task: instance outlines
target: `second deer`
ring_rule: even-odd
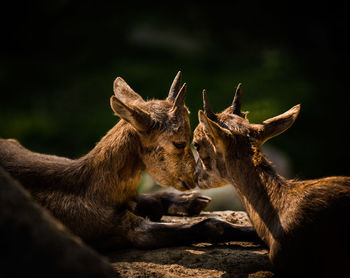
[[[289,275],[320,277],[350,277],[350,240],[349,236],[350,226],[350,178],[340,176],[309,180],[288,180],[279,175],[262,153],[261,146],[269,139],[282,133],[294,123],[300,111],[300,105],[295,106],[283,114],[267,120],[260,124],[253,124],[248,121],[246,113],[241,111],[241,87],[239,84],[232,105],[222,112],[217,114],[212,111],[205,91],[203,91],[204,112],[200,110],[198,115],[200,123],[195,130],[193,143],[199,154],[197,166],[199,174],[198,181],[201,188],[217,187],[230,183],[234,185],[257,233],[269,248],[269,257],[276,270],[281,273]]]

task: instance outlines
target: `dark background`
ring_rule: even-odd
[[[259,122],[283,112],[298,103],[302,105],[301,114],[293,127],[284,134],[271,140],[270,144],[277,148],[290,159],[294,175],[303,178],[311,178],[329,175],[350,175],[348,138],[349,104],[349,93],[347,89],[349,56],[346,44],[349,34],[347,27],[348,10],[342,2],[303,3],[283,1],[232,1],[229,6],[219,1],[190,3],[172,2],[146,2],[142,4],[130,1],[125,3],[96,1],[12,1],[1,6],[0,99],[0,137],[17,139],[25,146],[35,151],[57,154],[75,158],[87,153],[95,144],[117,121],[109,106],[113,80],[118,76],[123,77],[131,87],[145,98],[165,98],[174,75],[181,70],[188,85],[187,104],[192,112],[191,116],[192,128],[197,124],[197,111],[202,107],[201,90],[206,88],[214,110],[219,112],[231,104],[235,87],[239,82],[243,83],[243,110],[248,110],[250,122]]]

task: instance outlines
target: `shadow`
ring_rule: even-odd
[[[285,234],[278,211],[275,206],[279,205],[282,199],[281,193],[277,189],[285,183],[285,179],[277,174],[270,163],[262,155],[260,164],[255,167],[254,171],[248,166],[242,168],[239,178],[236,182],[240,184],[239,189],[236,185],[237,192],[241,197],[243,205],[251,220],[252,219],[260,219],[266,228],[268,233],[277,241],[281,241],[285,238]],[[230,161],[227,163],[235,163],[234,161]],[[260,225],[258,226],[262,227],[264,226]]]
[[[104,277],[108,278],[119,277],[118,273],[112,269],[110,265],[95,251],[90,247],[83,243],[74,236],[58,221],[45,209],[38,205],[20,183],[16,180],[0,166],[0,244],[3,256],[0,261],[0,277],[71,277]]]
[[[172,271],[172,275],[190,275],[212,277],[248,277],[252,274],[259,275],[255,277],[275,277],[267,255],[268,251],[261,245],[255,243],[243,242],[227,242],[218,244],[203,243],[169,248],[162,248],[151,250],[128,249],[105,254],[109,259],[113,267],[122,273],[130,270],[142,272],[144,274],[149,274],[151,270],[158,274],[160,271]],[[174,265],[178,266],[174,272]]]

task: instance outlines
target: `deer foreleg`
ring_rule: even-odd
[[[139,226],[134,229],[129,231],[128,236],[130,241],[134,247],[148,249],[190,244],[201,242],[212,242],[239,241],[259,241],[259,238],[252,227],[234,225],[228,222],[212,218],[210,218],[194,224],[170,223],[157,223],[145,220],[141,222]]]
[[[115,224],[114,228],[89,243],[100,249],[111,249],[131,247],[146,249],[150,249],[191,244],[201,242],[209,242],[213,243],[217,242],[234,241],[256,241],[260,240],[252,227],[235,225],[225,221],[214,218],[209,218],[197,223],[166,223],[152,222],[129,211],[125,211],[116,215],[113,221]]]
[[[188,215],[190,216],[199,214],[203,209],[207,207],[211,200],[211,198],[203,195],[198,192],[181,193],[175,192],[162,191],[157,193],[149,194],[140,194],[137,198],[137,205],[135,211],[136,214],[145,217],[147,217],[154,221],[158,221],[164,215],[182,215],[180,216]]]

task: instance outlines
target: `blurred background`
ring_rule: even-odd
[[[350,175],[348,137],[348,124],[350,117],[348,83],[349,50],[346,45],[348,38],[348,16],[345,4],[335,1],[303,4],[293,1],[240,1],[222,2],[218,1],[188,2],[146,2],[141,3],[109,1],[71,1],[67,0],[43,1],[9,1],[1,7],[0,80],[0,138],[17,138],[25,147],[35,151],[77,158],[88,152],[118,120],[113,114],[109,105],[113,80],[118,76],[123,77],[133,89],[145,98],[165,98],[173,78],[179,69],[183,72],[183,81],[188,82],[188,92],[186,102],[192,112],[191,117],[192,129],[197,125],[197,112],[202,106],[201,90],[206,88],[213,108],[217,113],[231,104],[235,88],[240,81],[243,85],[243,110],[250,111],[248,118],[257,123],[284,112],[296,104],[301,103],[302,109],[297,121],[287,132],[269,141],[265,149],[267,154],[286,177],[315,178],[330,175]],[[211,209],[239,208],[239,202],[233,197],[226,202],[217,197],[223,188],[204,192],[215,196]],[[143,193],[155,190],[153,180],[145,175],[140,189]]]

